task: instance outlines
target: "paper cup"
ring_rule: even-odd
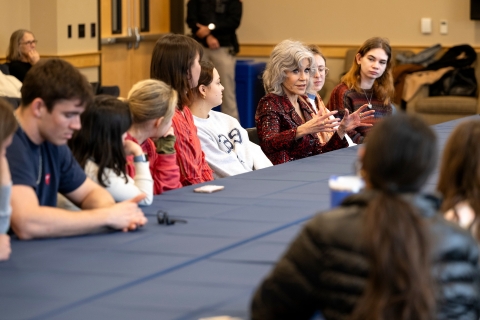
[[[358,176],[331,176],[329,180],[331,207],[332,208],[339,206],[343,199],[352,194],[357,193],[364,187],[364,181]]]

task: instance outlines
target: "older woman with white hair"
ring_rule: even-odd
[[[373,112],[365,110],[366,106],[359,109],[354,113],[345,115],[341,122],[338,118],[330,118],[331,115],[335,115],[337,111],[328,112],[322,115],[315,114],[305,94],[311,85],[310,75],[316,66],[313,54],[301,42],[288,40],[284,40],[275,47],[267,64],[263,77],[264,86],[267,93],[259,102],[255,117],[257,130],[261,146],[264,152],[273,164],[279,164],[334,150],[349,146],[345,136],[346,132],[360,126],[371,126],[363,120],[373,118]],[[318,137],[318,132],[335,132],[326,144],[322,144]]]

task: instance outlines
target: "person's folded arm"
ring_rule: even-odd
[[[154,194],[160,194],[166,191],[171,190],[177,189],[182,187],[180,180],[180,170],[176,158],[176,153],[170,154],[158,154],[154,162],[151,167],[152,175],[154,179]]]
[[[83,209],[88,209],[109,207],[116,203],[111,195],[108,191],[97,184],[94,181],[87,177],[84,182],[81,186],[69,193],[64,195],[69,199]]]
[[[141,211],[138,207],[137,202],[143,199],[144,195],[138,197],[128,201],[123,202],[107,207],[97,209],[78,211],[70,211],[48,206],[41,206],[38,201],[37,196],[32,187],[23,185],[14,185],[12,188],[12,195],[11,200],[12,208],[11,225],[13,230],[20,239],[26,240],[35,238],[56,237],[70,236],[95,232],[99,232],[102,228],[109,227],[125,231],[132,230],[146,223],[146,219]],[[107,191],[107,201],[97,198],[106,195],[98,189],[91,192],[99,192],[98,196],[84,190],[80,192],[86,192],[87,198],[79,202],[87,206],[93,206],[94,204],[105,205],[113,200]],[[70,200],[77,199],[75,194]]]
[[[134,165],[136,174],[133,178],[122,175],[118,176],[112,169],[105,169],[104,173],[108,178],[106,182],[106,189],[116,202],[124,201],[141,194],[145,194],[147,196],[138,204],[141,206],[149,206],[153,201],[153,180],[150,173],[149,162],[136,162]]]
[[[180,179],[180,170],[176,160],[175,147],[176,138],[173,132],[173,127],[172,132],[168,132],[165,136],[154,141],[150,140],[143,144],[143,146],[148,147],[147,153],[149,154],[151,163],[150,168],[154,183],[154,194],[160,194],[166,191],[181,188],[182,186]]]
[[[203,151],[191,147],[191,143],[186,136],[181,137],[177,136],[175,147],[177,163],[179,167],[181,175],[180,182],[181,180],[182,185],[191,185],[213,180],[213,174],[205,159]]]
[[[240,25],[242,14],[242,2],[238,0],[230,1],[226,9],[226,13],[223,18],[216,22],[216,26],[215,30],[230,29],[237,29]]]
[[[265,155],[260,146],[250,141],[249,140],[247,146],[250,150],[250,151],[253,155],[253,169],[256,170],[262,169],[268,167],[273,166],[273,165],[270,159]]]
[[[0,234],[0,261],[8,260],[11,253],[11,249],[10,238],[8,235],[4,234]]]

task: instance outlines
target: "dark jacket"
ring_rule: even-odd
[[[186,21],[189,27],[192,31],[193,37],[205,47],[208,47],[206,43],[206,39],[200,39],[195,35],[198,30],[197,23],[207,26],[211,23],[215,24],[215,29],[211,31],[212,35],[217,38],[221,47],[234,47],[234,53],[238,53],[238,41],[235,33],[240,24],[242,13],[242,2],[239,0],[190,0],[187,5],[187,17]]]
[[[9,68],[9,74],[15,76],[19,81],[23,83],[25,77],[28,71],[30,70],[32,66],[30,63],[17,60],[18,61],[12,61],[7,63],[7,64]]]
[[[345,200],[339,208],[315,216],[305,227],[270,274],[257,290],[252,303],[252,319],[310,319],[316,311],[321,311],[326,319],[347,319],[365,288],[369,270],[369,265],[361,242],[362,220],[368,200],[375,196],[374,191],[364,191]],[[437,281],[437,319],[479,319],[479,285],[478,246],[474,239],[466,232],[457,226],[445,220],[438,214],[434,201],[424,196],[412,196],[407,200],[416,205],[426,220],[432,245],[431,250],[434,277]]]

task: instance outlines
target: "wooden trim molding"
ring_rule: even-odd
[[[276,44],[240,44],[240,50],[238,54],[239,57],[269,57],[272,51]],[[320,50],[321,48],[323,54],[328,58],[337,58],[341,59],[345,58],[347,50],[358,48],[358,45],[335,45],[319,44]],[[404,45],[400,46],[394,46],[393,44],[392,49],[399,50],[409,50],[417,53],[429,47],[427,46],[408,46]],[[478,52],[480,52],[480,46],[472,46]],[[450,47],[444,47],[444,49],[448,49]]]
[[[42,55],[41,58],[60,58],[72,63],[76,68],[99,67],[101,63],[101,52],[93,52],[91,53],[72,54],[64,55]],[[238,57],[263,57],[268,58],[276,44],[240,44],[240,52],[238,53]],[[332,45],[320,44],[319,46],[323,54],[328,58],[334,58],[343,59],[349,49],[354,49],[358,47],[354,45]],[[393,49],[398,50],[409,50],[417,53],[427,48],[429,46],[407,46],[403,45],[401,46],[392,46]],[[472,46],[476,51],[480,53],[480,46]],[[6,61],[5,57],[0,57],[0,63],[5,63]],[[444,49],[448,49],[450,47],[444,47]]]
[[[41,58],[59,58],[65,60],[69,62],[74,66],[78,68],[100,67],[101,63],[101,52],[100,51],[96,52],[76,54],[54,55],[41,55]],[[6,61],[5,57],[0,57],[0,63],[5,63]]]
[[[237,56],[244,57],[269,57],[275,46],[274,44],[240,44],[240,50]],[[347,50],[354,48],[354,46],[342,45],[318,45],[321,49],[323,54],[328,58],[344,58],[346,54]]]
[[[41,55],[41,58],[59,58],[65,60],[69,62],[74,66],[78,68],[99,67],[101,64],[101,53],[99,50],[98,52],[84,53],[78,54],[56,55]]]

